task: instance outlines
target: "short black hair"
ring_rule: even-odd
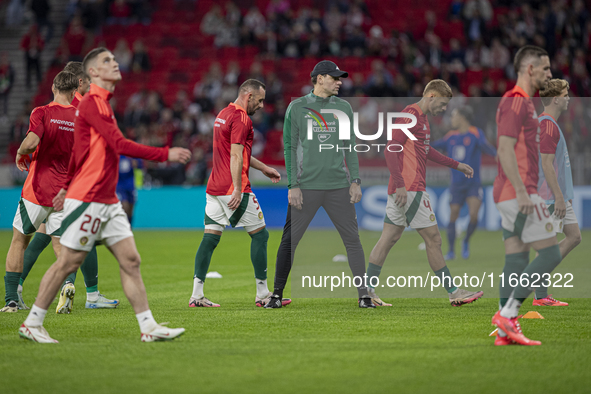
[[[73,61],[69,61],[66,65],[63,70],[64,71],[70,72],[74,74],[78,79],[88,79],[88,74],[87,76],[84,70],[82,62]]]
[[[470,123],[472,122],[474,114],[472,107],[468,106],[465,106],[457,108],[458,115],[459,114],[463,117]]]
[[[109,51],[107,48],[103,47],[99,47],[90,51],[85,57],[82,63],[83,65],[83,69],[85,74],[88,75],[88,71],[89,63],[95,59],[98,55],[104,52],[108,52]]]
[[[518,73],[523,65],[525,59],[532,57],[539,59],[543,56],[549,56],[547,51],[540,47],[532,45],[525,45],[519,49],[515,55],[514,62],[514,68],[516,73]]]
[[[70,93],[78,88],[79,84],[79,80],[76,75],[70,72],[66,71],[61,71],[54,77],[53,84],[56,90],[60,93]]]
[[[257,91],[261,88],[266,91],[266,87],[264,83],[258,80],[254,79],[247,79],[240,87],[238,92],[243,93],[249,90],[253,91],[253,92]]]

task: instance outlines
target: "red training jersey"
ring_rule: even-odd
[[[505,93],[499,104],[496,117],[498,129],[497,146],[499,146],[499,139],[501,135],[517,139],[514,149],[517,161],[519,174],[526,188],[528,194],[537,194],[538,174],[538,166],[539,126],[533,102],[525,91],[516,85],[512,90]],[[494,182],[493,193],[495,203],[517,198],[515,189],[506,176],[499,160],[498,165],[498,174]]]
[[[117,203],[116,186],[118,179],[119,154],[126,156],[164,162],[168,157],[168,147],[162,148],[151,147],[139,144],[124,138],[118,127],[109,101],[112,96],[110,92],[96,85],[91,84],[90,90],[83,98],[79,105],[76,115],[73,151],[67,178],[64,187],[68,190],[66,198],[74,199],[85,202],[92,202],[108,204]]]
[[[394,194],[397,187],[405,187],[407,191],[412,191],[417,192],[426,190],[426,163],[428,159],[451,168],[456,169],[459,164],[458,162],[441,154],[435,150],[430,150],[430,127],[428,119],[417,104],[413,104],[406,107],[402,112],[411,114],[415,116],[417,120],[417,124],[408,130],[418,139],[413,141],[401,130],[395,129],[385,151],[386,160],[391,174],[388,187],[388,194]],[[395,123],[410,123],[412,119],[406,118],[401,118]],[[402,152],[396,152],[401,149],[394,144],[402,145]]]
[[[83,97],[78,91],[76,91],[75,96],[72,101],[71,105],[72,105],[77,108]]]
[[[559,142],[560,138],[560,133],[558,128],[553,122],[548,119],[543,119],[540,123],[540,153],[549,154],[556,154],[557,146]],[[555,120],[552,116],[544,112],[539,117],[545,116],[549,116]]]
[[[230,167],[231,149],[231,144],[239,144],[243,146],[242,191],[248,193],[252,192],[248,176],[254,132],[252,122],[245,109],[235,103],[231,103],[220,112],[216,118],[214,125],[213,138],[213,166],[211,175],[207,184],[206,193],[212,195],[231,195],[234,189]]]
[[[67,176],[69,159],[74,141],[74,125],[76,110],[72,105],[66,106],[53,102],[47,105],[35,108],[31,113],[28,133],[34,133],[41,139],[32,156],[32,161],[29,168],[29,172],[22,190],[22,197],[27,200],[38,205],[49,207],[53,206],[52,200],[58,193]]]

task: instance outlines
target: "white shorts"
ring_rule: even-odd
[[[226,226],[239,227],[243,227],[249,232],[265,226],[264,216],[259,204],[254,193],[243,193],[243,197],[239,207],[235,210],[228,209],[228,204],[231,198],[231,195],[221,196],[215,196],[206,194],[206,203],[204,223],[206,229],[219,231],[223,231]]]
[[[513,199],[501,202],[496,204],[502,219],[503,239],[507,239],[513,236],[517,236],[525,243],[529,243],[546,239],[553,237],[556,233],[552,215],[546,205],[544,200],[537,194],[530,194],[530,198],[534,204],[534,210],[532,214],[526,216],[519,211],[517,199]]]
[[[549,205],[549,210],[552,214],[553,222],[554,220],[555,231],[558,233],[563,233],[563,226],[571,224],[578,224],[578,222],[570,201],[566,201],[566,216],[562,219],[557,218],[554,214],[554,204]]]
[[[60,237],[60,229],[63,217],[63,211],[56,212],[52,207],[46,207],[35,204],[21,197],[13,223],[13,227],[23,234],[28,235],[35,233],[41,224],[46,220],[46,234]]]
[[[111,246],[124,239],[133,236],[130,224],[120,202],[113,204],[93,203],[95,202],[87,203],[72,199],[66,199],[64,206],[64,216],[62,228],[61,244],[73,250],[90,251],[96,242],[102,240],[107,246]]]
[[[388,195],[386,210],[385,222],[396,225],[405,227],[409,226],[414,229],[418,229],[430,227],[437,224],[436,218],[431,206],[428,193],[424,192],[419,192],[407,191],[407,201],[405,207],[400,207],[395,204],[396,194]]]

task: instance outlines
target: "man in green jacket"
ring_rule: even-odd
[[[353,116],[350,104],[336,96],[342,83],[340,79],[348,77],[348,73],[339,69],[335,63],[326,60],[318,63],[311,73],[314,90],[307,95],[291,102],[286,112],[284,123],[284,150],[289,189],[288,193],[289,207],[276,262],[276,270],[274,282],[274,292],[266,308],[281,308],[283,292],[290,272],[296,247],[319,208],[323,207],[338,231],[346,248],[350,267],[354,277],[365,278],[365,261],[363,249],[359,238],[355,207],[354,204],[360,201],[362,196],[357,154],[354,149],[355,143],[354,134],[350,133],[350,139],[339,139],[339,116],[344,113],[352,126]],[[375,308],[368,294],[365,279],[358,288],[359,308]]]

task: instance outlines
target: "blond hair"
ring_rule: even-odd
[[[560,79],[553,79],[548,82],[545,88],[544,88],[539,92],[543,105],[546,106],[550,105],[552,103],[552,99],[561,95],[564,89],[568,90],[570,85],[566,80]]]
[[[434,92],[442,97],[453,97],[452,91],[448,84],[444,80],[436,79],[429,82],[424,89],[423,96],[426,96],[430,92]]]

